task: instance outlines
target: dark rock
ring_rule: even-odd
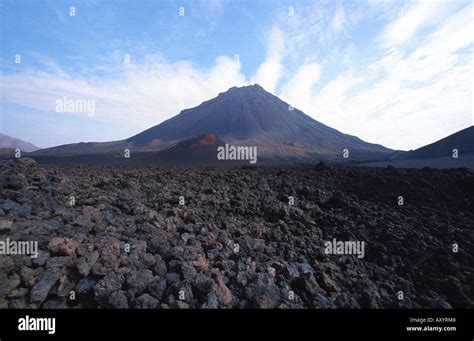
[[[27,186],[27,182],[25,181],[24,177],[20,177],[19,175],[15,174],[10,174],[12,175],[5,176],[3,180],[3,184],[4,188],[15,190],[17,190],[22,189],[22,188]]]
[[[87,231],[91,229],[93,227],[94,223],[92,222],[90,214],[81,214],[73,219],[73,223],[83,228]]]
[[[52,257],[47,259],[46,264],[46,268],[58,267],[61,268],[66,266],[71,267],[72,265],[72,261],[70,257],[66,256],[61,256],[63,257]]]
[[[80,279],[75,288],[75,291],[79,294],[85,294],[91,292],[96,284],[96,282],[92,280],[85,278],[81,278],[83,279]]]
[[[100,302],[106,301],[111,294],[116,291],[120,290],[125,281],[125,276],[111,272],[107,274],[104,278],[100,279],[98,283],[94,287],[94,294],[96,299]]]
[[[93,251],[80,258],[76,261],[76,266],[78,270],[78,271],[82,276],[87,277],[99,257],[99,255],[98,251]]]
[[[5,297],[8,293],[10,290],[12,286],[11,286],[10,282],[6,273],[0,273],[0,298]]]
[[[60,299],[56,299],[45,301],[42,305],[42,309],[63,309],[67,308],[67,303],[66,299],[62,298]]]
[[[4,255],[0,255],[0,274],[1,272],[5,272],[5,273],[9,272],[15,268],[15,264],[14,259],[10,256]]]
[[[13,221],[2,219],[0,219],[0,234],[2,233],[6,233],[8,232],[12,229]]]
[[[280,290],[275,284],[271,277],[265,274],[259,274],[256,282],[251,284],[245,289],[246,295],[250,300],[255,308],[268,309],[276,308],[281,301]]]
[[[206,309],[216,309],[219,307],[219,303],[218,298],[215,292],[210,292],[209,294],[208,292],[207,298],[205,302],[201,307],[201,308]]]
[[[137,300],[135,308],[148,309],[157,309],[160,303],[157,299],[150,295],[145,293],[137,298]]]
[[[37,267],[41,267],[45,265],[47,260],[49,259],[49,253],[46,253],[40,252],[37,258],[31,258],[31,264]]]
[[[473,308],[474,259],[471,254],[474,237],[470,228],[474,219],[474,177],[466,175],[466,170],[428,170],[331,166],[284,166],[252,167],[252,171],[239,168],[178,168],[74,165],[22,165],[12,160],[0,162],[0,234],[13,240],[38,241],[39,257],[0,255],[0,308],[31,308],[54,307],[87,308],[290,308],[351,308]],[[342,240],[366,241],[366,258],[360,259],[353,255],[325,254],[324,241]],[[77,301],[68,301],[69,290],[76,290]],[[288,207],[288,198],[295,195],[297,207]],[[403,195],[406,203],[403,207],[397,205],[397,195]],[[403,302],[396,299],[399,289],[406,293]],[[71,194],[77,198],[73,208],[67,201]],[[179,196],[186,197],[186,206],[179,206]],[[459,243],[459,252],[453,252],[453,242]],[[290,291],[294,293],[293,299],[287,298]]]
[[[166,275],[166,279],[170,284],[174,283],[178,283],[181,279],[181,276],[179,274],[175,273],[169,273]]]
[[[300,276],[297,265],[292,263],[291,264],[287,264],[284,268],[283,266],[282,270],[281,270],[283,274],[290,282],[297,278],[301,277]]]
[[[331,277],[327,274],[323,272],[317,274],[316,279],[320,287],[329,293],[332,292],[336,292],[341,291],[340,287],[337,285],[335,281],[331,279]]]
[[[27,297],[22,297],[20,298],[15,298],[10,301],[10,303],[9,308],[14,309],[30,309],[31,307],[29,303],[26,298]]]
[[[369,308],[374,309],[379,307],[378,305],[377,298],[379,298],[380,297],[377,291],[365,289],[366,290],[362,291],[361,298],[361,307],[364,308]]]
[[[156,261],[152,269],[155,274],[160,276],[164,276],[167,272],[168,270],[166,264],[161,258],[158,254],[155,258]]]
[[[52,287],[56,284],[59,279],[60,275],[60,269],[56,267],[53,267],[48,269],[41,273],[41,276],[38,282],[34,286],[31,291],[31,302],[34,303],[41,304],[45,300],[49,293]]]
[[[126,283],[132,293],[143,293],[148,287],[152,283],[156,280],[151,270],[144,269],[142,270],[134,271],[127,275],[126,279]]]
[[[162,300],[164,292],[165,292],[167,287],[167,283],[166,279],[162,278],[154,281],[148,284],[148,291],[151,295],[159,300]]]
[[[196,271],[194,267],[188,262],[183,262],[185,263],[181,263],[179,267],[180,272],[182,275],[183,279],[191,281],[196,277]]]
[[[121,290],[119,291],[112,292],[108,300],[108,304],[109,303],[111,308],[120,309],[128,309],[129,305],[127,297],[124,291]]]

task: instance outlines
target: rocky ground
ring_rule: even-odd
[[[39,166],[31,158],[0,162],[0,240],[38,241],[40,254],[37,258],[21,255],[0,255],[0,307],[5,308],[360,308],[433,308],[474,307],[474,176],[464,169],[438,171],[433,169],[409,170],[314,166],[286,167],[174,168],[69,165]],[[324,242],[334,240],[366,241],[365,256],[325,254]],[[289,196],[294,196],[294,205],[289,205]],[[403,206],[398,205],[399,196],[403,196]]]

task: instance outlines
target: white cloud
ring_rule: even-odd
[[[274,93],[277,85],[283,73],[283,66],[282,62],[285,50],[285,43],[283,33],[279,28],[275,27],[270,31],[267,48],[267,55],[265,61],[261,64],[252,80],[252,83],[258,83],[269,92]]]
[[[363,77],[356,77],[348,74],[346,75],[342,75],[324,85],[318,93],[314,94],[312,103],[306,103],[305,112],[309,114],[314,113],[314,118],[323,122],[344,132],[349,132],[342,128],[346,128],[346,121],[351,118],[352,110],[348,111],[345,105],[348,97],[347,92],[364,81]]]
[[[408,8],[400,7],[398,11],[398,19],[392,22],[386,27],[378,38],[379,42],[385,47],[391,47],[401,45],[407,42],[418,33],[417,32],[427,26],[436,24],[440,18],[445,12],[451,4],[450,1],[427,1],[419,0]]]
[[[466,6],[449,17],[444,21],[442,26],[427,37],[424,42],[424,45],[417,49],[416,57],[424,57],[432,55],[445,55],[450,54],[470,45],[474,42],[474,14],[474,5],[471,1],[470,5]]]
[[[314,87],[319,82],[321,71],[321,65],[314,63],[310,63],[303,65],[299,68],[294,76],[282,87],[281,94],[281,98],[288,103],[298,103],[299,109],[301,110],[308,109],[310,105],[311,105]]]
[[[177,114],[180,110],[198,105],[202,102],[233,86],[246,84],[246,80],[240,72],[240,62],[224,56],[217,58],[213,66],[206,70],[201,70],[186,62],[170,63],[160,58],[151,58],[141,63],[125,65],[113,77],[105,79],[96,79],[92,77],[76,76],[70,75],[56,65],[47,71],[28,69],[20,73],[1,76],[3,99],[27,107],[54,113],[56,100],[66,97],[74,99],[94,99],[96,104],[96,115],[93,119],[116,122],[125,126],[134,127],[138,130],[147,128]]]
[[[99,65],[85,68],[79,73],[67,72],[51,60],[41,55],[31,54],[44,67],[40,69],[24,68],[22,72],[0,75],[2,101],[15,103],[25,107],[47,112],[55,112],[56,100],[60,100],[65,96],[71,99],[90,99],[95,101],[95,116],[90,119],[116,123],[138,132],[172,117],[184,109],[196,106],[233,86],[249,85],[249,80],[241,72],[240,60],[224,56],[217,57],[213,65],[207,69],[201,69],[187,61],[169,62],[160,54],[147,54],[139,61],[132,55],[129,64],[123,64],[124,54],[115,50],[110,57],[111,62],[104,68]],[[252,78],[252,82],[258,83],[272,93],[283,72],[282,61],[284,50],[284,41],[282,31],[274,27],[268,36],[266,58]],[[68,115],[73,114],[86,116],[88,113],[58,113],[58,115]],[[97,71],[106,71],[106,77],[97,77]]]
[[[474,123],[472,119],[473,97],[472,90],[474,66],[473,37],[467,33],[473,31],[472,15],[473,5],[468,5],[441,21],[435,30],[418,38],[420,43],[416,49],[410,53],[398,48],[387,49],[385,54],[355,74],[345,72],[326,83],[318,90],[300,97],[295,95],[292,104],[324,123],[370,142],[380,143],[395,149],[414,149],[433,142]]]

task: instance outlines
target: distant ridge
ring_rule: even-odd
[[[474,126],[466,128],[437,141],[412,151],[399,154],[395,159],[423,159],[445,157],[452,157],[453,149],[457,149],[459,154],[460,155],[465,154],[474,153]]]
[[[24,152],[31,152],[39,150],[40,148],[28,142],[15,138],[0,133],[0,148],[3,149],[19,149]]]

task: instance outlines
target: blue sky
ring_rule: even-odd
[[[88,1],[0,0],[1,42],[0,131],[43,147],[83,141],[106,141],[126,138],[175,115],[182,109],[195,106],[232,87],[256,83],[318,120],[346,133],[396,149],[415,149],[473,124],[473,1],[301,1],[251,0],[233,1],[148,1],[140,0]],[[81,111],[57,112],[55,103],[63,98],[95,101],[94,116]]]

